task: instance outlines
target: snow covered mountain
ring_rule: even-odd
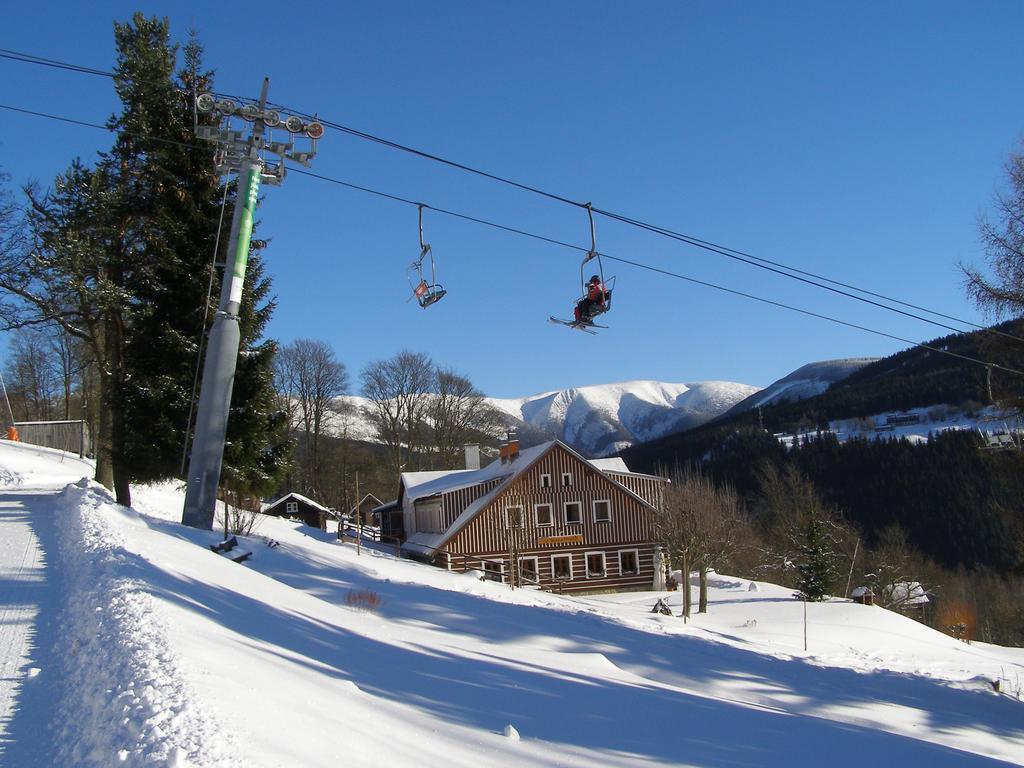
[[[868,364],[875,362],[879,358],[848,358],[811,363],[803,366],[765,388],[760,390],[729,408],[724,415],[733,415],[771,404],[806,399],[823,393],[835,382],[841,381]]]
[[[632,445],[698,426],[722,414],[759,391],[757,387],[732,382],[712,381],[683,384],[640,380],[559,390],[517,399],[490,399],[491,404],[513,419],[527,441],[531,441],[533,431],[541,433],[546,438],[557,438],[589,456],[606,456]]]
[[[561,440],[587,456],[597,457],[610,455],[625,447],[698,426],[722,414],[759,391],[758,387],[732,382],[712,381],[692,383],[669,383],[640,380],[559,390],[513,399],[487,398],[490,404],[508,417],[507,427],[517,429],[525,445],[555,438]],[[344,399],[354,407],[344,417],[332,416],[330,429],[333,434],[359,440],[374,441],[373,426],[364,412],[371,404],[364,397],[350,396]]]

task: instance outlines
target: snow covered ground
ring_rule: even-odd
[[[961,643],[884,609],[838,601],[808,605],[808,651],[804,651],[803,605],[781,587],[720,576],[713,579],[710,612],[689,622],[650,612],[658,594],[640,593],[572,598],[504,587],[395,558],[388,553],[339,544],[328,534],[270,517],[244,543],[254,557],[240,565],[208,550],[216,536],[178,525],[183,494],[171,485],[137,490],[135,509],[122,509],[98,486],[80,480],[88,465],[55,452],[0,442],[0,665],[0,748],[5,766],[333,766],[344,765],[571,766],[958,766],[1024,764],[1024,650]],[[679,593],[667,595],[678,613]],[[1001,694],[986,681],[999,679]]]

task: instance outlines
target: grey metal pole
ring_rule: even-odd
[[[187,487],[182,522],[193,527],[213,530],[228,419],[240,341],[239,316],[256,206],[261,179],[272,185],[284,180],[286,158],[307,166],[316,152],[316,142],[324,133],[323,125],[317,121],[307,122],[294,115],[283,120],[277,110],[267,110],[269,79],[264,79],[258,105],[249,104],[240,108],[230,99],[217,100],[209,92],[195,97],[197,112],[214,112],[222,115],[222,128],[196,125],[196,136],[216,142],[219,148],[218,172],[238,171],[238,193],[234,209],[220,301],[208,339],[191,455],[187,475]],[[264,141],[264,130],[283,124],[289,134],[304,133],[311,141],[310,151],[296,152],[291,137],[286,141]],[[254,124],[247,140],[240,132],[231,130],[227,120],[234,115]],[[263,151],[279,156],[279,163],[268,168],[259,155]]]
[[[182,522],[187,525],[212,530],[213,526],[231,398],[240,340],[239,313],[256,201],[262,168],[260,160],[247,157],[241,163],[239,175],[240,187],[234,210],[228,250],[230,261],[226,264],[219,307],[212,325],[206,352],[194,438],[187,477],[187,488]]]

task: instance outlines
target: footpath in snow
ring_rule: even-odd
[[[137,490],[135,510],[118,507],[104,490],[79,478],[92,471],[86,464],[70,467],[66,456],[0,443],[0,548],[4,626],[19,626],[21,639],[0,640],[6,694],[0,733],[3,766],[305,766],[435,764],[462,766],[637,765],[818,766],[908,765],[949,766],[1024,765],[1024,706],[1018,698],[1024,679],[1024,652],[982,645],[965,645],[884,609],[839,601],[809,605],[809,651],[803,651],[802,605],[780,586],[716,577],[709,613],[690,622],[653,613],[654,592],[571,598],[480,582],[365,548],[361,554],[320,531],[268,517],[244,543],[255,555],[241,566],[208,550],[216,535],[179,526],[182,494],[172,485]],[[1001,679],[1002,694],[985,681]],[[679,593],[667,595],[678,613]]]

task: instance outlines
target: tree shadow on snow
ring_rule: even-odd
[[[1001,761],[830,718],[834,707],[862,707],[866,710],[907,707],[919,710],[929,729],[972,729],[1019,740],[1024,737],[1021,705],[1004,698],[951,688],[925,678],[885,672],[867,674],[779,659],[693,637],[640,632],[601,616],[502,603],[475,595],[368,577],[361,567],[294,560],[305,555],[261,548],[251,567],[339,607],[350,590],[369,589],[381,594],[380,615],[400,626],[467,636],[484,646],[526,644],[525,661],[474,651],[459,654],[405,642],[399,637],[377,639],[312,616],[294,613],[215,584],[195,582],[140,562],[155,593],[235,631],[246,648],[325,676],[324,684],[348,679],[365,692],[440,719],[496,733],[511,722],[527,739],[540,739],[564,746],[627,754],[640,761],[690,762],[710,765],[763,766],[788,756],[787,765],[858,765],[873,760],[878,764],[999,765]],[[717,698],[731,683],[739,702]]]

